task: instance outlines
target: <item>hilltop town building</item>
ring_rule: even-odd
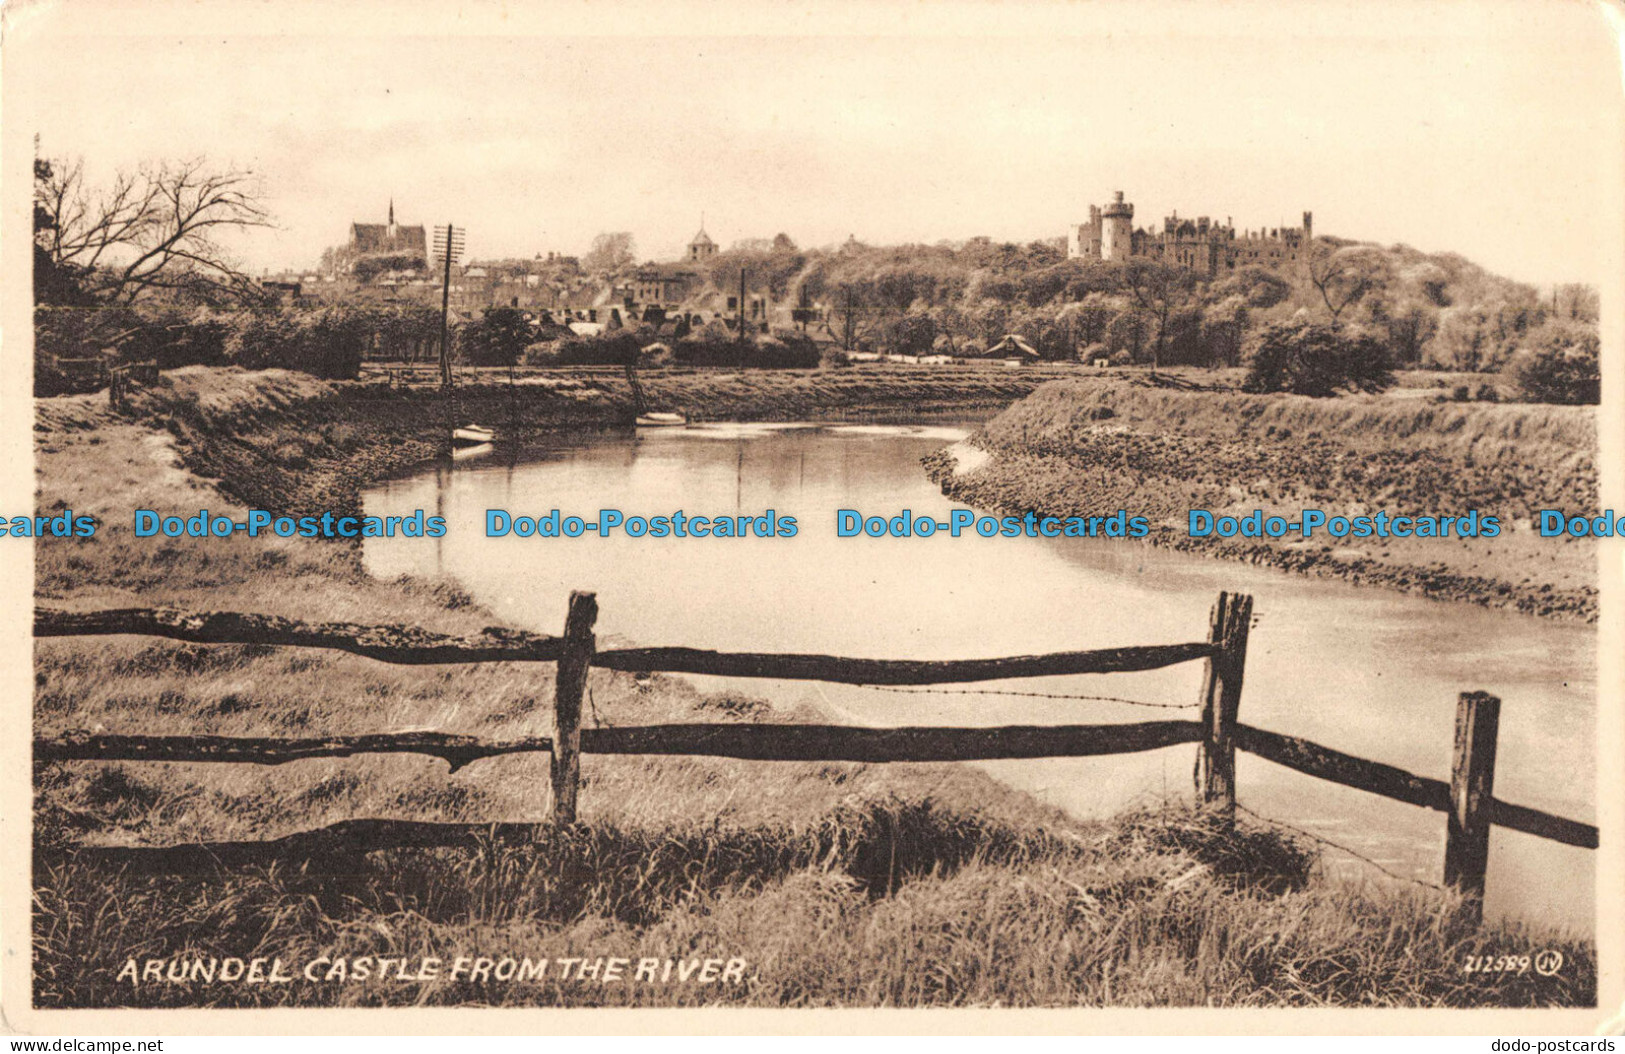
[[[648,264],[637,268],[624,292],[625,297],[638,304],[668,306],[674,306],[687,298],[700,285],[700,274],[682,264]]]
[[[686,259],[690,262],[699,262],[709,259],[717,253],[718,249],[716,244],[705,231],[702,220],[702,227],[688,246]]]
[[[687,246],[683,261],[676,263],[648,263],[637,268],[626,283],[617,288],[616,295],[629,309],[634,305],[672,308],[699,292],[706,284],[703,270],[692,265],[702,264],[714,257],[720,249],[705,230],[703,220],[701,228]]]
[[[1068,233],[1068,257],[1089,260],[1116,261],[1137,257],[1156,260],[1188,268],[1211,277],[1240,266],[1256,265],[1277,269],[1291,265],[1305,253],[1312,239],[1312,212],[1304,211],[1302,227],[1236,231],[1228,219],[1222,226],[1204,215],[1193,220],[1179,218],[1176,211],[1164,219],[1160,234],[1133,226],[1133,207],[1119,190],[1106,206],[1090,206],[1090,222],[1072,227]]]
[[[427,259],[425,229],[422,225],[400,226],[396,224],[392,198],[388,212],[388,222],[384,224],[352,223],[350,245],[352,256],[367,254],[414,254],[422,258]]]

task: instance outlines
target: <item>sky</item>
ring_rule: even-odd
[[[1312,209],[1317,233],[1455,252],[1523,281],[1599,281],[1619,239],[1622,137],[1620,50],[1599,7],[1579,0],[1520,2],[1049,3],[797,3],[713,4],[355,5],[343,9],[257,3],[118,4],[72,0],[10,8],[5,45],[5,125],[38,133],[44,156],[81,155],[94,176],[152,159],[196,156],[254,170],[278,227],[232,243],[253,272],[310,266],[356,222],[382,222],[392,197],[399,222],[463,225],[473,258],[584,252],[598,231],[631,230],[641,258],[674,259],[702,222],[720,244],[785,232],[802,245],[954,241],[982,234],[1003,242],[1057,237],[1120,188],[1145,226],[1172,212],[1232,219],[1239,229],[1293,225]]]

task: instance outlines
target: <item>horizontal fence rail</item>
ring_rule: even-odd
[[[475,636],[443,635],[404,625],[370,625],[338,622],[310,623],[274,616],[225,612],[188,613],[174,610],[129,608],[84,612],[42,608],[35,610],[35,637],[140,634],[192,643],[294,646],[341,650],[388,663],[412,665],[499,661],[556,661],[564,650],[561,638],[515,630],[489,629]]]
[[[439,634],[404,625],[369,625],[336,622],[310,623],[273,616],[224,612],[190,613],[165,609],[116,609],[93,612],[71,612],[41,607],[35,614],[35,637],[134,634],[156,636],[192,643],[297,646],[341,650],[388,663],[414,665],[504,661],[556,662],[565,652],[565,638],[514,630],[487,629],[479,635],[460,636]],[[630,672],[668,672],[756,678],[807,679],[849,684],[920,685],[1042,676],[1143,671],[1205,658],[1214,652],[1211,644],[1201,643],[1140,646],[985,659],[931,661],[852,658],[817,654],[731,653],[680,647],[627,648],[594,652],[591,666]]]
[[[1174,645],[1143,646],[986,659],[930,661],[860,659],[811,654],[729,653],[670,647],[597,651],[591,665],[625,671],[655,671],[741,677],[811,680],[861,685],[924,685],[1045,676],[1144,671],[1204,658],[1213,652],[1206,642]]]
[[[1527,807],[1506,802],[1498,798],[1491,798],[1489,804],[1489,818],[1493,824],[1580,848],[1597,849],[1600,843],[1599,829],[1595,826]]]
[[[580,754],[713,756],[762,761],[939,762],[1121,754],[1198,742],[1198,797],[1227,820],[1235,814],[1235,752],[1245,752],[1307,775],[1447,814],[1446,883],[1464,891],[1469,912],[1480,910],[1492,824],[1581,848],[1598,848],[1598,827],[1492,797],[1499,699],[1478,691],[1459,697],[1451,781],[1435,779],[1237,721],[1253,601],[1247,596],[1222,592],[1213,610],[1208,641],[965,660],[885,660],[806,654],[720,652],[682,647],[595,649],[596,596],[572,592],[564,634],[558,637],[498,628],[463,636],[434,633],[413,626],[307,622],[265,615],[135,608],[80,612],[40,607],[35,618],[36,637],[140,634],[193,643],[314,647],[343,651],[384,662],[410,665],[507,661],[556,662],[554,735],[502,741],[431,731],[293,739],[191,735],[162,736],[71,733],[34,740],[36,763],[79,761],[219,762],[269,765],[371,753],[409,753],[442,758],[453,770],[485,758],[524,753],[550,753],[554,830],[575,824]],[[1084,725],[880,728],[842,725],[698,724],[581,728],[581,704],[589,668],[822,681],[873,686],[948,684],[1014,678],[1149,670],[1204,659],[1200,720]],[[312,853],[358,846],[466,844],[484,837],[535,835],[530,824],[463,825],[359,819],[270,841],[163,847],[46,847],[48,857],[75,853],[184,869],[261,858],[269,848]]]
[[[1302,773],[1406,803],[1443,812],[1451,810],[1451,784],[1446,781],[1415,775],[1397,767],[1348,755],[1306,740],[1238,724],[1236,740],[1237,748]],[[1489,804],[1489,819],[1496,825],[1578,847],[1596,849],[1599,844],[1599,830],[1595,826],[1492,798]]]
[[[870,728],[827,725],[692,724],[581,729],[582,754],[719,756],[751,760],[891,762],[1017,759],[1094,756],[1152,750],[1202,740],[1202,725],[1191,720],[1098,725]],[[319,758],[339,758],[371,753],[408,753],[442,758],[455,770],[481,759],[524,753],[552,753],[551,736],[492,741],[470,736],[433,732],[398,733],[294,739],[200,735],[157,736],[72,734],[35,740],[35,761],[116,761],[242,763],[272,766]],[[1299,738],[1239,724],[1236,739],[1238,749],[1314,777],[1439,812],[1450,809],[1449,783],[1342,753]],[[1597,827],[1493,798],[1490,815],[1494,824],[1581,848],[1598,848]]]
[[[297,739],[206,735],[112,735],[72,733],[58,737],[35,739],[34,756],[35,762],[88,761],[117,761],[243,763],[272,766],[320,758],[340,758],[373,753],[403,753],[433,756],[449,761],[453,771],[479,759],[528,752],[552,753],[552,737],[532,737],[503,741],[484,741],[472,736],[434,732],[404,732]]]
[[[1239,724],[1236,730],[1236,744],[1239,749],[1305,774],[1410,804],[1441,811],[1449,810],[1450,785],[1445,781],[1417,776],[1397,767],[1349,755],[1300,738],[1267,731]]]
[[[580,751],[587,754],[716,756],[750,760],[892,762],[1019,759],[1092,756],[1145,751],[1201,740],[1201,726],[1193,721],[1154,721],[1137,723],[1090,725],[994,726],[982,728],[905,727],[874,728],[836,725],[694,724],[589,728],[580,731]],[[550,736],[505,741],[482,741],[473,737],[429,732],[295,739],[213,736],[72,735],[35,741],[36,761],[105,760],[248,763],[273,765],[324,757],[344,757],[367,753],[414,753],[444,758],[456,768],[483,758],[526,752],[553,752]]]

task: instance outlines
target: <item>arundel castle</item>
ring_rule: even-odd
[[[1068,234],[1068,255],[1072,258],[1110,261],[1141,257],[1183,266],[1211,277],[1235,268],[1255,265],[1275,269],[1291,266],[1306,253],[1312,238],[1312,213],[1304,211],[1300,228],[1260,229],[1238,233],[1228,220],[1222,226],[1205,216],[1182,220],[1175,212],[1164,219],[1160,234],[1133,227],[1133,204],[1124,201],[1124,192],[1117,191],[1111,204],[1090,207],[1090,222],[1072,227]]]

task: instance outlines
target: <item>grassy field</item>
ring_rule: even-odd
[[[1595,952],[1588,936],[1507,922],[1468,929],[1449,896],[1418,887],[1329,877],[1292,837],[1244,823],[1236,833],[1163,803],[1102,822],[1073,821],[967,766],[752,763],[719,759],[585,757],[580,826],[552,830],[545,755],[485,759],[454,772],[425,757],[370,755],[277,766],[65,763],[36,770],[34,997],[37,1006],[413,1005],[417,1004],[885,1006],[954,1005],[1588,1005],[1595,1001]],[[109,524],[95,540],[44,539],[37,548],[39,599],[67,608],[162,605],[477,631],[491,620],[454,582],[369,579],[352,547],[295,540],[133,539],[125,528],[131,506],[239,511],[241,499],[286,509],[354,499],[354,487],[434,440],[401,416],[358,414],[350,396],[296,375],[189,372],[121,418],[90,397],[41,401],[36,428],[41,508],[105,516]],[[295,736],[428,728],[501,738],[549,734],[552,666],[399,667],[323,651],[177,644],[138,637],[37,641],[35,730]],[[177,877],[104,862],[76,848],[271,838],[356,818],[538,825],[519,834],[495,831],[465,848],[333,852]],[[746,960],[739,983],[611,983],[601,979],[304,981],[304,963],[358,958],[602,957]],[[825,719],[763,698],[700,692],[682,678],[592,672],[587,724]],[[126,960],[220,958],[280,958],[297,979],[287,984],[119,981]],[[1570,966],[1557,977],[1465,975],[1467,956],[1542,946],[1562,949]]]
[[[1047,384],[993,419],[972,439],[974,468],[966,471],[951,454],[938,458],[931,469],[950,495],[980,507],[1070,515],[1128,510],[1151,518],[1154,540],[1205,555],[1244,560],[1556,617],[1594,619],[1597,611],[1596,546],[1588,540],[1542,539],[1529,525],[1538,509],[1594,514],[1599,510],[1595,408],[1545,405],[1437,402],[1399,395],[1319,399],[1154,387],[1142,376],[1068,380]],[[1186,512],[1193,508],[1236,516],[1257,508],[1292,519],[1306,507],[1346,516],[1385,510],[1391,515],[1497,515],[1506,530],[1495,539],[1366,538],[1193,539],[1186,536]]]

